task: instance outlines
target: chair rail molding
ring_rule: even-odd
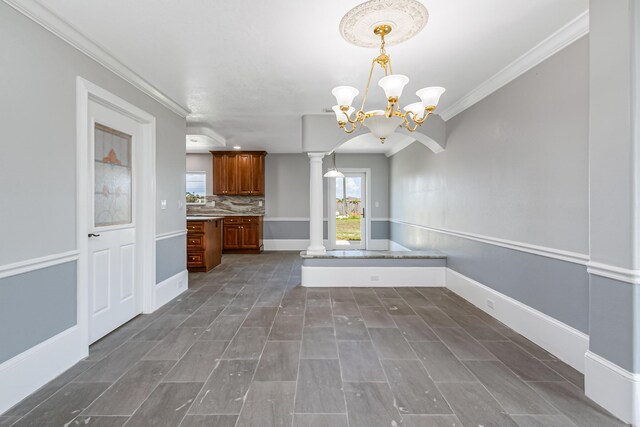
[[[390,222],[398,224],[406,225],[426,230],[477,241],[542,256],[583,265],[586,265],[589,260],[589,255],[554,248],[497,238],[471,233],[441,228],[420,225],[396,219],[391,219]]]
[[[79,250],[71,250],[73,251],[68,251],[30,259],[0,266],[0,279],[45,268],[78,260],[79,256]]]
[[[78,50],[97,62],[123,79],[167,108],[182,117],[186,117],[191,113],[189,109],[181,105],[136,73],[106,50],[76,29],[68,23],[35,0],[2,0],[6,3]]]
[[[603,263],[593,261],[589,261],[587,264],[587,272],[590,274],[599,276],[635,285],[640,285],[640,270],[629,269]]]
[[[514,61],[459,99],[452,105],[442,111],[440,115],[443,120],[447,121],[501,88],[518,77],[585,35],[589,33],[589,10],[581,14]]]
[[[184,230],[180,230],[169,232],[158,234],[155,236],[156,241],[168,239],[188,234],[186,229]]]

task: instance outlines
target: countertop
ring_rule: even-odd
[[[328,251],[322,255],[307,255],[305,251],[301,252],[301,257],[307,259],[442,259],[446,258],[446,255],[436,250],[416,251],[379,251],[357,250],[334,250],[332,251]]]
[[[224,219],[224,217],[220,216],[187,216],[186,219],[188,221],[209,221],[213,220]]]
[[[239,216],[246,217],[263,217],[266,215],[262,214],[242,213],[220,213],[222,214],[212,215],[189,215],[187,216],[187,220],[196,220],[199,218],[219,218]]]

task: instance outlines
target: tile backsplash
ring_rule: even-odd
[[[234,215],[264,215],[265,211],[265,196],[221,196],[213,195],[211,196],[206,196],[206,203],[201,205],[187,205],[187,215],[211,215],[215,216]]]

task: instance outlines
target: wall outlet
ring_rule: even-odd
[[[182,208],[184,205],[182,201],[180,199],[177,204],[178,209],[182,209]]]
[[[374,204],[374,205],[377,209],[380,205],[378,201],[377,200]]]
[[[490,299],[487,299],[487,307],[491,309],[494,309],[494,301]]]
[[[167,201],[165,200],[161,200],[161,208],[162,210],[166,210],[167,208]]]
[[[381,278],[377,275],[374,275],[370,276],[370,281],[375,282],[379,281],[380,279]]]
[[[258,201],[258,206],[261,207],[263,206],[263,202],[262,201]]]
[[[210,207],[215,207],[215,201],[211,201],[206,204]]]

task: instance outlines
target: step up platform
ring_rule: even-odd
[[[300,255],[302,259],[302,268],[301,285],[308,287],[445,287],[445,276],[447,260],[446,255],[436,250],[418,251],[378,251],[356,250],[333,250],[321,255],[309,255],[303,251]]]

